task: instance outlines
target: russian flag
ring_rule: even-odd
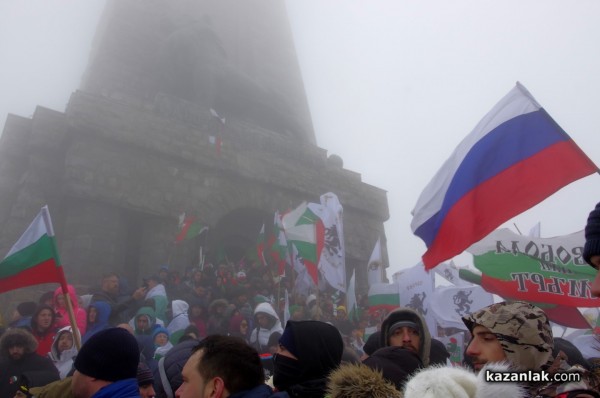
[[[421,258],[427,270],[465,250],[473,243],[479,241],[504,222],[535,205],[567,184],[598,171],[597,167],[545,111],[519,82],[481,121],[459,145],[421,194],[413,211],[411,226],[413,233],[423,239],[428,249]]]

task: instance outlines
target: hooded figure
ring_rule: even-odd
[[[397,389],[401,390],[406,382],[414,372],[422,367],[422,363],[416,353],[401,347],[393,346],[389,346],[377,350],[362,362],[367,366],[382,373],[384,379],[394,384]]]
[[[22,375],[25,375],[29,382],[28,387],[42,386],[53,381],[59,380],[59,372],[48,357],[37,355],[36,351],[38,344],[36,340],[31,333],[23,329],[10,329],[4,333],[0,339],[0,397],[13,397],[18,387],[15,383],[10,382],[15,381]]]
[[[265,302],[259,304],[254,311],[254,315],[256,319],[255,323],[255,327],[250,336],[250,344],[261,354],[269,352],[269,339],[273,333],[283,333],[283,329],[281,323],[277,314],[271,305],[271,304]]]
[[[169,340],[170,334],[168,330],[163,327],[157,327],[154,331],[152,337],[155,348],[154,354],[153,358],[158,361],[159,359],[163,357],[169,352],[172,347],[173,349],[173,344]],[[159,344],[156,337],[162,334],[164,335],[163,340],[166,336],[166,342]]]
[[[362,364],[343,364],[330,374],[327,386],[328,396],[331,398],[401,398],[402,396],[399,390],[396,389],[393,384],[384,379],[381,373]]]
[[[40,355],[46,357],[50,351],[56,331],[55,322],[55,313],[53,308],[47,305],[40,305],[35,312],[31,320],[31,331],[38,343],[38,346],[36,352]]]
[[[380,333],[380,346],[383,347],[394,345],[390,342],[390,338],[395,330],[402,327],[409,326],[417,331],[419,336],[419,345],[417,351],[417,353],[424,367],[429,366],[429,359],[431,343],[431,337],[427,326],[423,318],[414,310],[407,308],[400,308],[389,313],[382,323]]]
[[[48,356],[53,362],[59,373],[61,379],[64,379],[72,369],[74,358],[77,354],[77,349],[74,341],[72,327],[70,326],[66,326],[58,331],[56,335],[50,352]]]
[[[554,346],[552,330],[545,313],[539,308],[525,302],[517,301],[513,302],[502,302],[490,305],[462,318],[463,321],[471,333],[476,326],[482,326],[490,330],[499,341],[505,354],[507,360],[512,366],[521,370],[536,370],[545,369],[550,366],[553,360],[552,351]]]
[[[343,351],[343,340],[338,330],[332,325],[318,321],[289,321],[279,341],[280,347],[273,360],[274,364],[273,383],[278,391],[285,391],[289,397],[322,398],[326,392],[327,378],[330,372],[340,365]]]
[[[83,338],[82,344],[84,343],[92,336],[98,332],[105,329],[110,328],[109,321],[111,313],[111,306],[108,302],[102,301],[97,301],[90,304],[88,308],[87,321],[87,330]]]
[[[462,317],[463,321],[473,336],[467,348],[466,353],[472,360],[476,370],[486,364],[506,360],[516,371],[538,371],[543,370],[552,373],[563,367],[559,358],[557,363],[553,364],[552,350],[554,345],[552,331],[547,316],[541,309],[526,302],[517,301],[495,303],[472,314]],[[532,395],[543,383],[533,381],[521,383]],[[488,336],[491,332],[491,342]],[[568,366],[565,361],[564,368]]]
[[[70,325],[70,323],[66,301],[63,295],[62,288],[60,287],[54,291],[53,300],[56,317],[55,326],[58,330]],[[79,307],[78,299],[75,288],[71,285],[67,285],[68,293],[75,317],[75,320],[81,336],[84,335],[86,331],[87,323],[86,311],[82,308]]]
[[[137,312],[134,318],[134,329],[135,335],[152,335],[154,330],[157,327],[156,322],[155,310],[150,307],[141,307]]]
[[[182,300],[173,300],[171,305],[172,307],[172,315],[173,317],[170,323],[168,324],[167,329],[169,331],[171,343],[176,344],[179,340],[179,338],[183,335],[184,331],[190,324],[188,313],[189,304]]]

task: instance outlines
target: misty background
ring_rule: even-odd
[[[410,230],[411,212],[422,190],[459,143],[495,104],[520,81],[595,163],[600,165],[600,76],[600,55],[598,51],[600,3],[592,0],[572,2],[563,0],[539,1],[421,1],[387,0],[363,2],[336,0],[287,0],[286,4],[318,145],[343,158],[345,168],[361,173],[363,181],[388,191],[390,218],[385,225],[390,263],[388,278],[396,271],[417,264],[426,247]],[[71,93],[79,87],[105,0],[1,0],[0,8],[0,122],[3,127],[8,113],[31,118],[37,104],[63,112]],[[515,223],[524,235],[540,221],[542,237],[564,235],[583,229],[589,212],[600,199],[600,180],[597,174],[570,184],[540,204],[505,224],[516,232]],[[463,254],[455,260],[460,266],[470,262],[470,255]]]

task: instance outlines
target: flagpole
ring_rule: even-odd
[[[73,308],[68,290],[66,279],[56,244],[56,241],[52,224],[48,207],[47,205],[42,208],[42,217],[49,235],[55,239],[51,239],[52,249],[54,255],[56,259],[59,279],[66,305],[70,323],[73,331],[73,337],[77,350],[79,351],[81,347],[80,332],[77,326],[75,319]]]

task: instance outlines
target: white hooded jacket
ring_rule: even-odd
[[[266,352],[270,336],[275,333],[283,334],[283,329],[279,317],[271,305],[272,304],[266,303],[261,303],[254,309],[254,317],[259,313],[266,314],[270,318],[272,326],[268,329],[260,327],[257,322],[256,326],[252,332],[250,338],[250,344],[254,347],[261,353]]]
[[[172,300],[172,315],[173,317],[170,323],[168,324],[167,329],[171,335],[178,331],[186,329],[190,324],[188,313],[189,304],[182,300]]]
[[[65,326],[59,330],[54,338],[51,348],[51,350],[48,354],[48,356],[53,362],[55,366],[59,371],[60,379],[65,379],[70,371],[71,371],[74,359],[78,352],[74,340],[71,348],[66,350],[59,354],[58,351],[58,342],[61,335],[65,333],[69,333],[72,334],[72,330],[71,326]]]

